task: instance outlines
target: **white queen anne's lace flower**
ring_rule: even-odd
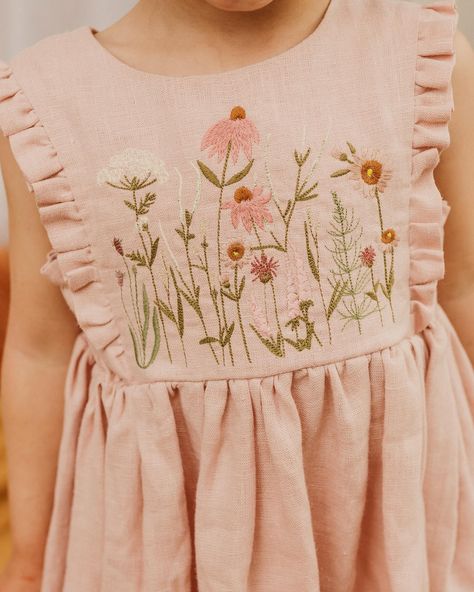
[[[108,166],[99,171],[96,182],[100,185],[110,184],[125,189],[130,189],[134,180],[136,184],[143,187],[146,184],[150,184],[155,181],[161,184],[168,180],[169,174],[163,161],[150,151],[130,148],[120,153],[113,155],[109,161]]]

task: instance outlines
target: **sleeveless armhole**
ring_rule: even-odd
[[[109,302],[103,289],[82,217],[57,152],[39,116],[16,77],[13,66],[0,61],[0,128],[9,141],[14,156],[25,178],[28,187],[34,194],[41,220],[47,232],[52,248],[41,270],[53,282],[64,287],[65,296],[90,343],[98,350],[108,349],[114,359],[124,353],[120,332]],[[33,66],[28,64],[27,73]]]
[[[441,195],[434,181],[434,170],[439,162],[441,152],[449,146],[450,140],[448,125],[454,108],[452,82],[452,74],[455,63],[454,43],[458,17],[454,0],[421,6],[419,12],[417,51],[415,78],[412,189],[409,236],[411,253],[410,274],[411,311],[415,333],[423,330],[432,319],[437,300],[437,282],[444,277],[444,254],[443,250],[444,226],[450,207]]]

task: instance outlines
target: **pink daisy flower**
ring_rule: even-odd
[[[273,222],[272,216],[267,207],[267,205],[271,198],[271,192],[258,186],[253,189],[253,191],[243,186],[235,190],[234,199],[223,203],[222,209],[231,209],[231,220],[234,228],[238,228],[240,220],[249,234],[252,230],[254,222],[260,229],[264,229],[264,221]]]
[[[252,145],[259,142],[259,134],[255,125],[251,120],[247,119],[245,110],[241,106],[236,106],[231,111],[229,118],[225,118],[219,121],[209,128],[202,140],[201,145],[201,150],[205,150],[210,147],[209,157],[213,157],[216,153],[220,162],[225,157],[230,141],[230,154],[234,164],[237,162],[241,149],[244,153],[249,161],[252,157]]]

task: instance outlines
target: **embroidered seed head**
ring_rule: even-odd
[[[113,245],[118,254],[122,256],[124,255],[124,253],[121,241],[119,238],[114,238],[113,241]]]
[[[398,233],[394,228],[390,228],[383,231],[380,236],[380,241],[381,247],[383,251],[388,252],[392,251],[397,245],[398,247],[399,239]]]
[[[231,222],[236,229],[241,221],[248,233],[252,232],[255,223],[260,229],[264,229],[264,222],[274,222],[267,205],[271,198],[271,192],[257,185],[253,191],[244,186],[238,188],[235,192],[232,200],[223,203],[222,209],[231,209]]]
[[[375,160],[370,160],[364,162],[361,167],[361,176],[364,182],[369,185],[377,185],[380,181],[382,177],[383,165],[379,162]]]
[[[107,166],[98,173],[96,182],[100,185],[111,185],[122,189],[131,190],[138,190],[155,182],[162,184],[168,180],[169,174],[163,161],[159,159],[151,152],[146,150],[132,149],[128,149],[111,157]]]
[[[260,139],[258,131],[255,125],[246,115],[245,109],[240,106],[235,106],[231,111],[229,117],[222,119],[210,127],[203,137],[201,144],[201,150],[205,150],[209,148],[209,157],[217,155],[218,161],[222,161],[226,155],[228,150],[234,164],[236,163],[242,150],[249,161],[252,159],[252,148],[254,144],[258,143]]]
[[[245,119],[246,117],[246,112],[244,108],[240,106],[236,106],[232,108],[230,115],[230,119],[232,120],[241,119]]]
[[[118,270],[115,271],[115,272],[118,285],[121,287],[123,286],[124,273],[122,271]]]
[[[368,246],[361,251],[359,255],[360,260],[363,266],[370,268],[372,268],[374,264],[376,256],[376,252],[374,248],[372,246]]]
[[[279,262],[272,257],[268,258],[264,252],[260,257],[255,257],[251,264],[251,272],[254,276],[253,281],[258,279],[264,284],[268,283],[273,277],[276,277],[279,264]]]
[[[246,201],[251,200],[253,196],[251,190],[244,186],[237,188],[234,193],[234,199],[237,203],[241,203],[242,201]]]

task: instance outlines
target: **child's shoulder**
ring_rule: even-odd
[[[88,27],[82,26],[71,30],[49,35],[17,52],[10,60],[3,60],[0,55],[0,76],[13,71],[15,76],[24,80],[33,79],[38,81],[42,80],[46,83],[52,72],[62,73],[73,72],[75,68],[81,61],[80,41]]]

